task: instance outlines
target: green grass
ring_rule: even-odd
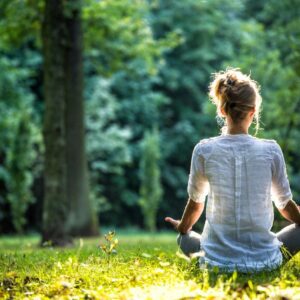
[[[188,262],[177,254],[176,233],[161,233],[153,235],[138,233],[125,233],[118,230],[117,235],[119,242],[116,248],[117,254],[105,254],[99,246],[105,244],[104,239],[88,239],[78,240],[73,248],[64,249],[38,248],[39,236],[25,237],[6,237],[0,238],[0,299],[137,299],[300,299],[300,253],[279,269],[270,272],[248,275],[235,273],[227,274],[220,274],[216,271],[200,270],[195,261]]]

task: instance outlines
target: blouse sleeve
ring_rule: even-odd
[[[187,191],[190,199],[191,199],[195,202],[201,203],[205,202],[206,195],[208,194],[209,188],[209,184],[207,179],[205,175],[204,164],[204,158],[201,152],[201,145],[199,142],[194,148],[192,155],[188,185]]]
[[[292,201],[292,195],[288,178],[286,168],[284,157],[280,146],[276,143],[273,149],[273,153],[272,176],[272,198],[277,208],[282,209],[286,206],[290,199]]]

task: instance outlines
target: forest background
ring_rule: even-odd
[[[81,39],[82,57],[85,151],[88,174],[88,203],[101,226],[116,227],[134,227],[152,230],[165,228],[164,216],[169,215],[179,218],[187,199],[186,190],[192,151],[196,143],[201,139],[218,135],[220,130],[214,107],[208,99],[208,85],[211,79],[211,74],[229,66],[239,68],[260,83],[263,100],[261,127],[257,137],[275,139],[280,145],[285,156],[289,178],[294,198],[299,204],[300,196],[300,27],[300,8],[298,0],[232,1],[164,0],[158,1],[128,0],[74,1],[77,6],[68,8],[71,15],[75,9],[79,13],[83,34]],[[32,232],[40,232],[47,207],[44,200],[48,190],[45,184],[45,143],[43,127],[46,113],[44,75],[46,66],[43,48],[46,39],[42,30],[46,15],[44,0],[1,0],[0,6],[0,234]],[[77,138],[72,138],[70,145],[71,149],[77,149]],[[82,212],[87,205],[82,202],[77,210]],[[54,72],[60,72],[59,65],[52,65]],[[56,143],[56,137],[52,135],[52,142]],[[74,118],[73,125],[81,120]],[[60,204],[58,195],[56,205]],[[67,105],[73,105],[71,100]]]

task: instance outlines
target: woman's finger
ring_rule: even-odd
[[[175,227],[177,227],[180,221],[178,220],[176,220],[170,217],[166,217],[165,220],[165,221],[170,223]]]
[[[173,223],[175,220],[174,219],[170,217],[166,217],[165,220],[166,222]]]

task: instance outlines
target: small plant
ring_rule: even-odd
[[[108,233],[104,235],[105,241],[106,239],[106,244],[102,245],[100,243],[100,247],[103,252],[108,255],[113,254],[117,254],[116,247],[118,244],[118,239],[114,237],[116,236],[115,231],[109,231]]]

